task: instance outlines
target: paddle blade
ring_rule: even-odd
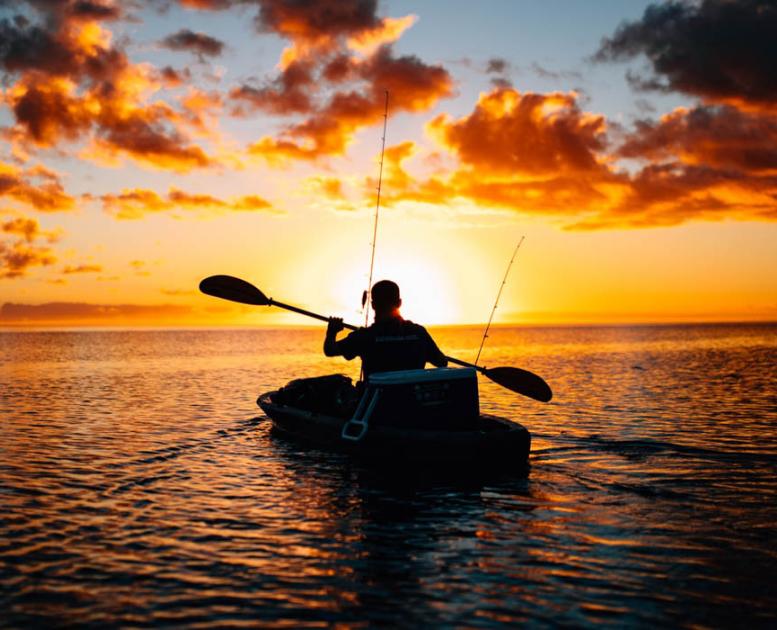
[[[268,298],[257,288],[248,282],[238,278],[226,275],[216,275],[203,279],[199,284],[200,291],[208,295],[235,302],[252,305],[267,305],[269,302]]]
[[[539,376],[531,372],[519,368],[509,367],[496,367],[498,368],[487,369],[483,372],[487,377],[496,383],[510,390],[542,402],[549,402],[552,397],[552,391],[546,382]]]

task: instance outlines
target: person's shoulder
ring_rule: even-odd
[[[412,331],[420,333],[423,332],[427,332],[425,327],[410,320],[403,320],[403,325],[406,331]]]

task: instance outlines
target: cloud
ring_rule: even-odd
[[[217,39],[200,32],[194,32],[188,29],[182,29],[168,36],[160,42],[162,46],[175,51],[188,51],[194,53],[201,61],[206,57],[214,57],[222,54],[225,44],[221,41]]]
[[[14,243],[10,243],[0,240],[0,279],[10,279],[24,277],[29,268],[37,266],[48,266],[56,263],[56,258],[50,248],[43,246],[39,246],[25,242],[25,240],[19,240]]]
[[[510,62],[503,58],[495,57],[491,58],[487,61],[486,70],[487,73],[504,74],[510,70]]]
[[[39,238],[46,239],[49,243],[53,243],[59,240],[61,233],[59,230],[47,231],[41,230],[37,220],[21,216],[19,216],[0,224],[0,232],[8,234],[23,236],[25,241],[31,243]]]
[[[775,220],[777,215],[777,77],[773,69],[777,63],[777,5],[763,0],[705,0],[696,3],[672,1],[648,6],[640,20],[621,25],[612,37],[603,40],[595,58],[601,62],[646,56],[653,74],[641,75],[629,70],[627,77],[637,89],[682,92],[700,99],[696,106],[678,108],[656,120],[638,120],[616,148],[615,157],[632,159],[644,165],[630,180],[630,189],[614,215],[631,215],[636,223],[671,225],[695,218],[729,218]]]
[[[259,0],[256,22],[261,31],[275,33],[291,41],[279,60],[280,73],[269,79],[245,81],[230,92],[234,115],[245,116],[257,110],[278,115],[306,116],[303,120],[286,125],[275,135],[262,137],[248,147],[248,152],[277,165],[292,160],[317,160],[324,157],[342,155],[358,131],[382,121],[386,89],[391,93],[390,112],[419,112],[427,110],[453,93],[453,79],[442,66],[426,64],[414,55],[394,55],[391,44],[418,19],[413,14],[397,18],[377,16],[377,2],[370,0],[322,0],[314,3],[288,2],[284,0]]]
[[[595,58],[600,61],[628,59],[644,55],[651,65],[653,76],[638,77],[633,82],[643,88],[678,91],[697,96],[708,102],[725,103],[773,111],[777,93],[777,36],[777,5],[771,0],[704,0],[698,3],[672,1],[648,6],[640,20],[621,25],[611,37],[603,39]]]
[[[183,171],[210,166],[214,162],[202,148],[192,143],[184,130],[188,119],[163,101],[148,102],[150,98],[163,84],[174,80],[173,72],[158,72],[148,65],[131,63],[122,48],[112,43],[112,33],[103,26],[103,21],[113,16],[110,5],[66,0],[62,2],[30,2],[40,18],[37,24],[26,19],[0,20],[0,65],[10,86],[3,97],[15,117],[14,138],[32,148],[58,146],[65,142],[88,140],[89,148],[82,156],[110,162],[126,157],[153,168]]]
[[[395,57],[389,47],[383,47],[368,59],[351,61],[350,73],[360,84],[360,89],[336,92],[324,105],[312,112],[308,118],[285,129],[279,138],[264,137],[249,147],[249,152],[273,162],[282,162],[289,159],[316,160],[325,156],[342,155],[358,130],[381,121],[384,114],[386,89],[390,94],[390,112],[418,112],[428,110],[441,98],[452,94],[453,84],[449,73],[441,66],[429,66],[413,55]]]
[[[233,5],[233,0],[180,0],[181,5],[187,8],[199,10],[212,10],[210,11],[220,10],[228,8]]]
[[[161,293],[165,295],[177,297],[182,296],[193,296],[197,295],[197,291],[193,290],[179,289],[161,289]]]
[[[83,264],[75,266],[68,265],[63,268],[62,273],[67,275],[71,274],[90,273],[97,273],[102,272],[103,269],[101,265],[91,264]]]
[[[158,304],[115,304],[76,302],[51,302],[39,304],[31,304],[7,302],[0,307],[0,324],[7,326],[37,326],[110,325],[174,325],[183,323],[190,324],[222,322],[225,317],[234,321],[245,321],[246,317],[255,317],[256,310],[249,306],[226,303],[215,304],[210,301],[203,301],[203,305],[175,304],[164,303]]]
[[[160,81],[168,88],[174,88],[178,87],[191,80],[191,71],[187,68],[180,70],[174,68],[168,65],[159,70],[158,71],[157,75]]]
[[[400,38],[404,32],[414,24],[419,18],[415,15],[408,15],[400,18],[383,18],[375,27],[363,30],[348,38],[347,44],[348,48],[365,55],[371,54],[376,50],[382,46],[393,42]]]
[[[575,93],[522,94],[512,89],[496,89],[480,98],[473,113],[456,121],[444,115],[432,120],[428,126],[430,132],[435,136],[467,166],[493,173],[551,176],[561,173],[581,173],[602,170],[596,154],[604,148],[606,125],[603,117],[584,113],[578,108]]]
[[[234,111],[238,115],[245,115],[246,111],[260,110],[275,114],[306,113],[313,109],[313,102],[311,95],[316,89],[312,63],[304,61],[296,61],[288,65],[281,74],[265,85],[261,86],[246,83],[230,91],[230,98],[236,101]]]
[[[263,30],[274,32],[297,41],[317,42],[345,35],[353,37],[365,32],[374,30],[381,25],[381,20],[376,16],[377,0],[319,0],[315,2],[290,2],[286,0],[258,0],[259,12],[256,19],[258,27]]]
[[[25,173],[20,169],[10,164],[0,162],[0,198],[10,198],[22,204],[43,212],[71,211],[75,205],[75,199],[66,193],[53,172],[37,167]],[[43,179],[43,183],[36,183],[31,180],[37,177]]]
[[[661,162],[668,160],[677,160],[685,164],[702,165],[722,170],[734,171],[743,176],[759,174],[777,175],[777,117],[744,112],[729,106],[699,106],[691,108],[679,108],[664,116],[657,122],[645,120],[637,122],[635,130],[626,137],[618,152],[621,157],[643,159]]]
[[[149,189],[127,189],[117,195],[107,194],[100,197],[104,211],[118,219],[139,219],[149,214],[178,211],[195,211],[205,216],[233,211],[244,211],[251,212],[258,211],[276,213],[278,212],[269,201],[256,195],[246,195],[234,197],[227,200],[207,194],[195,194],[171,188],[165,197]]]
[[[643,122],[616,147],[608,137],[606,122],[602,116],[581,111],[575,93],[522,94],[512,89],[501,88],[482,95],[471,114],[455,119],[444,114],[432,120],[426,129],[444,148],[444,158],[433,174],[416,178],[405,165],[420,149],[410,141],[386,149],[383,200],[388,205],[410,201],[439,205],[460,205],[516,211],[525,214],[553,217],[567,229],[595,229],[676,225],[692,220],[748,219],[777,221],[777,170],[774,158],[774,127],[769,119],[752,128],[752,119],[730,108],[679,110],[656,124]],[[638,165],[633,173],[617,166],[621,158],[635,159]]]
[[[217,128],[218,122],[216,115],[220,112],[223,104],[221,95],[215,92],[207,92],[194,88],[190,88],[186,95],[181,98],[181,104],[186,122],[196,129],[204,135],[212,135],[213,130]]]
[[[10,324],[63,323],[114,323],[118,321],[144,321],[169,320],[179,318],[188,318],[192,313],[192,307],[184,305],[158,304],[147,305],[129,304],[94,304],[79,302],[53,302],[34,305],[7,302],[0,309],[0,322]]]
[[[61,234],[60,230],[42,230],[37,220],[24,216],[16,216],[0,223],[0,279],[11,279],[24,277],[29,269],[35,267],[43,267],[53,265],[57,259],[50,247],[36,243],[42,240],[50,244],[56,242]]]

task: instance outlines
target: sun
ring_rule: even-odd
[[[401,312],[404,318],[423,325],[453,324],[459,320],[460,309],[455,300],[456,291],[452,280],[447,276],[442,266],[427,258],[415,254],[406,256],[394,255],[376,260],[372,284],[380,280],[391,280],[399,284],[402,301]],[[340,281],[336,284],[333,297],[352,313],[359,313],[361,318],[359,324],[364,324],[364,312],[359,309],[361,296],[367,284],[367,277],[365,273],[352,270],[340,274]],[[370,312],[370,323],[372,320],[372,312]]]

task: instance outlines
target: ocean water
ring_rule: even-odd
[[[73,625],[318,627],[328,625],[495,627],[502,625],[656,627],[776,627],[777,607],[777,324],[560,328],[496,328],[483,355],[486,366],[515,365],[543,375],[555,392],[550,405],[525,399],[481,379],[481,408],[523,423],[534,435],[529,474],[516,477],[463,469],[454,478],[428,473],[389,474],[329,453],[306,449],[270,435],[270,423],[255,405],[255,396],[297,377],[343,372],[356,377],[358,365],[321,356],[322,330],[44,332],[0,333],[0,625],[18,627]],[[472,361],[480,340],[481,329],[450,328],[432,331],[445,353]]]

